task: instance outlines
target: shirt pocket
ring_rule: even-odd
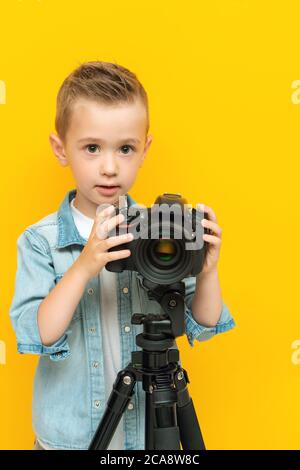
[[[82,310],[82,306],[80,300],[77,306],[70,322],[70,325],[72,325],[82,318],[83,315]],[[55,285],[59,282],[64,275],[66,273],[58,273],[60,274],[56,274],[54,282],[55,282]]]

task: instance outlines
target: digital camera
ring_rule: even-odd
[[[115,227],[107,236],[118,235],[125,233],[133,233],[135,239],[111,248],[107,251],[116,251],[128,249],[132,252],[129,257],[106,263],[106,270],[114,272],[121,272],[126,269],[139,272],[143,277],[156,284],[173,284],[188,276],[193,276],[201,272],[206,255],[208,243],[203,240],[203,233],[210,233],[210,231],[201,225],[201,220],[208,217],[207,213],[191,207],[181,195],[176,193],[164,193],[155,200],[154,205],[150,208],[134,205],[120,209],[116,208],[116,213],[124,213],[124,221]]]

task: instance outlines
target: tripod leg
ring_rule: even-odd
[[[146,394],[146,400],[145,449],[150,450],[180,450],[180,437],[179,428],[177,424],[176,408],[177,394],[176,390],[171,386],[170,375],[158,375],[155,377],[156,383],[151,393],[147,391]]]
[[[154,420],[152,402],[152,397],[150,393],[146,393],[145,402],[146,411],[145,412],[145,449],[151,450],[154,449],[154,441],[153,437],[154,437],[153,433],[154,427]]]
[[[188,379],[187,372],[180,367],[176,373],[174,378],[178,393],[177,412],[177,416],[183,450],[205,450],[205,446],[202,435],[193,403],[188,391],[187,386]]]
[[[113,385],[113,389],[109,397],[104,414],[101,420],[90,444],[88,450],[100,450],[107,449],[124,412],[130,400],[134,393],[134,388],[136,381],[136,379],[131,370],[124,369],[117,374],[117,377]]]
[[[179,428],[176,423],[172,426],[166,427],[167,426],[159,427],[163,423],[159,423],[158,427],[154,428],[154,433],[155,449],[160,450],[181,450],[180,443],[180,435]],[[164,418],[164,421],[169,421],[172,415],[176,415],[176,409],[170,410],[172,409],[166,410],[168,409],[160,409],[165,411],[169,411],[169,416],[165,415],[164,417],[161,414],[160,418]],[[159,415],[159,410],[157,410]]]

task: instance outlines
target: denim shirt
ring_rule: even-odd
[[[80,236],[73,219],[70,202],[76,196],[76,188],[67,193],[58,210],[26,228],[17,241],[17,270],[15,282],[15,290],[10,309],[10,318],[17,337],[17,349],[19,353],[36,354],[40,356],[34,379],[32,410],[34,431],[37,437],[48,446],[55,449],[87,449],[105,410],[105,377],[102,356],[102,344],[100,288],[99,276],[92,277],[87,284],[67,330],[53,345],[47,347],[42,343],[37,322],[37,313],[40,304],[68,270],[80,254],[87,240]],[[149,300],[147,293],[141,284],[141,274],[127,270],[117,274],[117,291],[122,361],[122,369],[131,362],[131,351],[140,350],[135,341],[136,336],[142,332],[142,325],[131,325],[132,313],[162,313],[161,305],[154,300]],[[235,323],[228,308],[224,303],[218,323],[213,327],[202,326],[193,318],[191,307],[195,286],[196,276],[190,276],[183,279],[185,286],[185,332],[190,345],[194,347],[194,340],[202,341],[234,327]],[[131,404],[123,413],[124,420],[125,450],[145,449],[145,393],[142,388],[142,383],[137,380]],[[127,193],[128,207],[136,202]]]

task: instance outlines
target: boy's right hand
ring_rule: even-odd
[[[75,263],[78,268],[87,278],[87,280],[97,275],[108,262],[118,259],[129,257],[131,253],[130,250],[124,250],[108,252],[109,248],[131,241],[133,238],[133,234],[124,234],[107,238],[108,233],[115,227],[124,220],[124,215],[122,214],[109,218],[114,211],[114,206],[107,207],[96,215],[90,236],[84,248]]]

